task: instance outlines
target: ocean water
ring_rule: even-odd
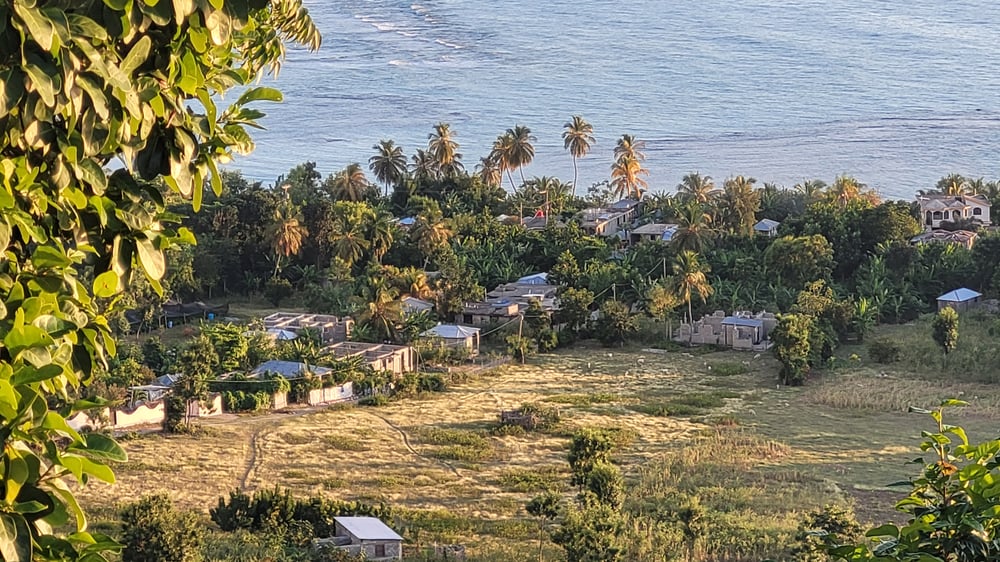
[[[535,158],[525,175],[554,175],[572,181],[572,161],[562,146],[561,129],[571,115],[580,114],[593,124],[598,144],[579,164],[581,187],[608,178],[615,140],[625,132],[645,140],[651,190],[672,190],[684,174],[697,170],[718,180],[737,173],[788,186],[810,177],[831,181],[837,174],[851,174],[889,197],[907,198],[952,172],[990,179],[1000,178],[1000,5],[988,0],[914,2],[901,0],[634,0],[630,1],[448,0],[306,0],[306,4],[325,37],[317,54],[293,48],[274,84],[285,92],[285,103],[264,106],[266,131],[256,132],[257,151],[232,163],[250,177],[269,182],[297,163],[312,159],[327,174],[356,161],[366,166],[374,144],[385,137],[395,140],[409,154],[424,145],[435,122],[451,123],[469,169],[487,152],[496,136],[515,124],[527,124],[537,137]]]

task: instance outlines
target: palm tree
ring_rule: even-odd
[[[422,149],[418,149],[411,158],[411,162],[410,168],[413,175],[423,180],[433,180],[440,179],[441,171],[437,161],[431,153]]]
[[[397,299],[397,291],[386,280],[384,276],[378,273],[367,275],[363,290],[364,299],[367,303],[358,316],[358,323],[370,326],[378,340],[395,340],[397,327],[402,321],[401,303]]]
[[[757,180],[740,175],[728,179],[724,182],[723,199],[730,218],[729,222],[732,231],[748,236],[753,234],[753,228],[756,221],[756,214],[760,207],[760,194],[753,188]]]
[[[358,229],[359,225],[341,225],[341,227],[336,233],[332,234],[331,238],[334,255],[344,261],[350,268],[361,259],[365,252],[371,246],[371,242]]]
[[[693,315],[692,300],[695,295],[703,302],[714,292],[705,275],[711,270],[707,266],[701,263],[696,253],[685,250],[676,255],[672,268],[674,273],[673,288],[677,295],[688,307],[688,323],[693,328]],[[689,346],[693,335],[693,329],[689,333]]]
[[[274,274],[275,278],[280,270],[281,256],[288,257],[299,254],[303,243],[308,234],[308,230],[301,223],[301,218],[298,214],[296,209],[290,205],[284,205],[275,209],[273,219],[268,229],[268,235],[271,240],[271,244],[276,257]]]
[[[824,191],[827,187],[826,183],[818,179],[814,179],[812,180],[806,180],[794,186],[794,189],[803,195],[807,205],[822,198]]]
[[[680,250],[685,251],[701,252],[708,244],[715,232],[712,227],[713,217],[707,211],[705,206],[694,201],[690,201],[678,210],[678,228],[670,241]]]
[[[370,244],[373,259],[380,264],[382,258],[392,246],[395,236],[395,227],[392,215],[381,209],[377,209],[369,218],[368,231],[369,235],[367,238]]]
[[[402,148],[398,146],[391,140],[381,140],[379,144],[372,146],[378,153],[369,159],[369,168],[376,178],[385,185],[387,197],[389,187],[399,185],[406,176],[407,168],[407,160]]]
[[[512,191],[516,191],[516,187],[513,180],[512,171],[515,167],[511,161],[514,143],[514,138],[511,129],[505,133],[498,136],[494,143],[491,151],[488,157],[496,166],[500,174],[506,173],[510,182]]]
[[[508,162],[512,169],[516,169],[521,173],[522,185],[525,181],[523,171],[523,167],[529,165],[533,159],[535,152],[533,144],[537,139],[531,132],[529,127],[522,125],[517,125],[512,129],[508,129],[506,133],[512,140],[509,149]]]
[[[618,140],[614,151],[614,155],[616,160],[626,156],[641,162],[645,160],[645,155],[643,151],[645,148],[645,142],[637,139],[632,135],[627,134],[623,134]]]
[[[363,200],[368,190],[372,187],[370,183],[367,179],[359,163],[352,163],[344,169],[336,174],[332,183],[332,195],[334,199],[344,201],[353,201],[355,202]]]
[[[612,177],[611,186],[616,196],[620,198],[631,197],[640,200],[648,184],[641,176],[648,175],[648,171],[641,164],[640,160],[632,156],[621,155],[612,166],[611,177]]]
[[[842,207],[847,206],[850,202],[861,199],[870,195],[866,185],[851,176],[842,175],[837,177],[828,191],[828,197],[837,203]]]
[[[575,197],[578,174],[577,161],[588,153],[595,141],[592,125],[578,115],[573,115],[571,120],[564,125],[564,131],[562,136],[564,140],[564,149],[569,151],[573,159],[574,178],[573,179],[573,196]]]
[[[426,272],[424,270],[414,267],[408,267],[401,269],[396,277],[397,286],[400,286],[402,294],[421,299],[426,299],[431,295],[431,290]]]
[[[678,191],[684,199],[696,202],[702,204],[706,204],[717,196],[720,192],[716,189],[712,177],[707,175],[703,176],[697,172],[687,174],[683,177],[681,182],[677,187]]]
[[[464,169],[461,163],[461,154],[457,152],[459,145],[453,138],[454,134],[449,124],[441,122],[434,126],[434,131],[428,137],[428,152],[434,159],[439,170],[446,176],[452,176]]]
[[[480,159],[480,163],[476,167],[476,172],[481,181],[488,186],[499,186],[502,180],[502,170],[498,163],[494,158],[492,150],[489,155],[485,156]]]
[[[420,215],[410,230],[410,236],[415,242],[425,258],[425,265],[429,260],[432,253],[438,248],[447,243],[452,234],[446,223],[439,213],[427,213],[429,214]]]
[[[958,174],[951,174],[938,181],[936,187],[939,192],[945,195],[963,195],[973,192],[970,188],[969,180],[963,176]]]

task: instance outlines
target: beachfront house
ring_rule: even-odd
[[[420,339],[425,340],[439,341],[444,345],[448,347],[463,347],[467,349],[470,357],[478,355],[480,342],[480,329],[475,327],[455,325],[456,324],[438,324],[438,325],[420,334]]]
[[[959,288],[944,294],[937,298],[937,303],[939,311],[946,307],[951,307],[957,312],[963,312],[977,307],[983,294],[967,288]]]
[[[354,517],[338,516],[333,518],[335,523],[335,533],[333,537],[314,540],[314,547],[318,549],[326,549],[331,548],[345,551],[347,555],[353,558],[362,558],[368,561],[389,561],[402,559],[402,548],[403,538],[379,519],[372,517]]]
[[[990,212],[991,208],[990,202],[985,196],[977,194],[971,195],[955,195],[931,194],[919,196],[917,200],[920,207],[921,222],[927,230],[937,229],[945,222],[969,221],[986,226],[991,224]]]

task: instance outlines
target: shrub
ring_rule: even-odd
[[[122,523],[123,562],[147,562],[153,560],[164,562],[197,562],[202,559],[200,551],[204,539],[202,531],[203,527],[194,513],[176,511],[167,495],[147,496],[134,503],[126,505],[120,515]]]
[[[730,362],[719,362],[711,365],[711,374],[719,376],[733,376],[748,373],[749,369],[747,366],[740,363]]]
[[[263,293],[266,299],[275,307],[280,306],[280,303],[292,295],[294,292],[292,285],[287,279],[279,278],[271,278],[265,285]]]
[[[238,391],[232,392],[227,391],[222,393],[223,404],[226,410],[230,412],[257,412],[266,410],[271,407],[271,395],[265,391],[249,392]]]
[[[877,339],[869,342],[867,346],[868,355],[871,360],[881,364],[887,364],[900,361],[902,354],[902,349],[895,343],[885,339]]]
[[[390,399],[386,396],[381,394],[377,394],[360,399],[358,403],[361,406],[383,406],[389,403]]]

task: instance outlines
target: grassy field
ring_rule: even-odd
[[[372,408],[339,408],[306,413],[218,419],[205,424],[197,436],[142,435],[125,442],[131,460],[119,469],[116,486],[91,485],[82,492],[86,504],[107,518],[118,502],[158,491],[167,492],[179,506],[205,511],[232,488],[251,490],[279,485],[302,495],[323,494],[333,498],[385,502],[417,515],[396,523],[419,541],[461,542],[482,559],[536,560],[537,523],[524,512],[524,503],[544,488],[562,489],[571,498],[566,448],[573,429],[589,426],[619,428],[631,443],[614,454],[630,485],[630,503],[665,501],[678,490],[695,491],[715,513],[712,524],[727,528],[726,545],[709,537],[699,546],[703,560],[749,560],[781,550],[804,513],[825,503],[853,503],[860,519],[873,522],[892,516],[893,494],[884,485],[911,476],[915,467],[903,464],[916,455],[920,429],[929,427],[929,418],[906,413],[907,405],[932,406],[939,397],[959,396],[976,400],[951,418],[967,427],[973,439],[993,436],[1000,411],[1000,391],[982,382],[964,382],[938,373],[934,364],[914,365],[910,359],[887,366],[868,363],[861,346],[841,348],[837,365],[798,389],[775,386],[777,365],[772,356],[720,351],[704,355],[582,347],[532,358],[527,365],[509,365],[443,392]],[[489,432],[500,411],[531,402],[559,408],[562,422],[551,432],[497,437]],[[886,330],[884,334],[913,345],[932,346],[925,324]],[[547,558],[555,560],[559,550],[549,544]]]

